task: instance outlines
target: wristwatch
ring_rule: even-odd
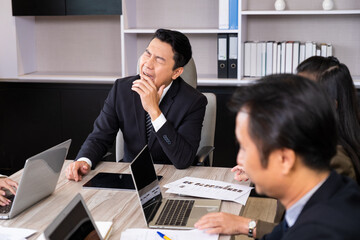
[[[256,227],[256,220],[251,220],[248,225],[249,230],[248,231],[248,237],[254,238],[253,237],[254,230]]]

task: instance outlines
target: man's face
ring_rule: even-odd
[[[266,194],[269,196],[273,196],[274,184],[273,186],[274,181],[277,181],[278,170],[272,160],[273,158],[277,157],[275,153],[270,153],[268,165],[265,169],[261,164],[260,159],[260,155],[257,147],[249,135],[248,131],[249,121],[249,115],[245,110],[238,113],[236,119],[236,127],[235,131],[236,137],[240,145],[240,147],[237,158],[237,164],[243,167],[246,173],[249,177],[251,181],[255,184],[256,191],[260,194]]]
[[[158,89],[163,85],[168,86],[171,82],[171,81],[175,79],[179,76],[178,72],[179,68],[174,70],[173,69],[175,62],[173,58],[174,54],[171,45],[167,43],[163,42],[156,38],[154,38],[149,44],[145,51],[142,55],[140,61],[140,75],[142,78],[146,76],[152,80]]]

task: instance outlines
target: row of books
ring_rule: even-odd
[[[238,0],[219,0],[219,29],[238,29]]]
[[[307,42],[303,43],[298,41],[284,41],[280,42],[270,41],[248,41],[244,43],[244,77],[261,77],[266,75],[282,73],[296,73],[296,69],[299,63],[312,56],[323,56],[325,57],[333,55],[333,49],[332,45],[323,43],[319,44],[315,42]]]
[[[227,33],[222,33],[217,35],[217,54],[218,74],[218,78],[237,78],[238,64],[238,38],[237,34],[233,33],[225,34]]]

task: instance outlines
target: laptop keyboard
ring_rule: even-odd
[[[185,226],[189,217],[192,208],[194,204],[195,200],[167,200],[167,201],[157,221],[156,220],[156,225],[179,226]]]
[[[15,196],[16,195],[12,195],[5,197],[10,200],[11,200],[10,204],[5,206],[0,206],[0,213],[4,214],[10,212],[12,206],[13,200]]]

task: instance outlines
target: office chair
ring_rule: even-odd
[[[204,166],[212,166],[213,162],[214,139],[215,134],[216,118],[216,95],[213,93],[203,93],[206,97],[208,101],[206,108],[201,134],[201,138],[196,156],[194,162],[195,165]],[[184,66],[184,70],[181,76],[185,82],[195,88],[197,87],[197,77],[196,66],[192,57],[189,62]],[[124,155],[124,144],[123,135],[120,129],[116,138],[116,161],[120,161]],[[139,61],[138,59],[137,72],[139,74]]]

